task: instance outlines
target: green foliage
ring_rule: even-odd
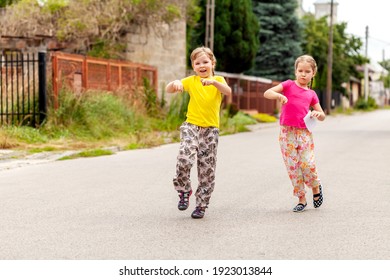
[[[178,94],[173,96],[167,108],[162,108],[158,102],[154,103],[155,99],[151,99],[150,103],[160,107],[155,114],[149,115],[144,102],[134,103],[119,93],[113,93],[90,91],[78,95],[63,89],[58,98],[59,108],[49,110],[46,122],[38,129],[27,127],[5,126],[0,128],[0,147],[5,149],[19,147],[25,147],[31,153],[63,150],[68,149],[82,149],[86,151],[63,159],[91,156],[98,156],[113,153],[96,147],[105,147],[119,144],[124,149],[134,149],[145,148],[175,141],[179,141],[179,126],[185,121],[189,99],[188,93]],[[242,112],[227,108],[221,112],[220,133],[222,135],[248,131],[247,125],[257,123],[256,119]]]
[[[149,116],[157,116],[159,113],[160,108],[159,104],[159,100],[158,100],[156,91],[151,87],[150,82],[147,78],[143,78],[143,102]]]
[[[178,128],[182,124],[186,118],[187,110],[190,97],[187,92],[183,92],[183,93],[172,96],[167,112],[163,119],[158,122],[158,126],[160,130],[174,130]]]
[[[274,80],[284,80],[293,77],[294,71],[294,64],[295,58],[302,54],[300,43],[301,39],[302,28],[301,24],[296,15],[297,1],[291,0],[257,1],[253,1],[253,10],[257,17],[260,24],[260,30],[259,37],[260,47],[258,50],[255,61],[255,66],[246,74],[268,78]]]
[[[228,104],[225,109],[228,115],[228,117],[232,118],[233,117],[239,112],[238,106],[236,104],[230,103],[232,104]]]
[[[260,122],[269,123],[276,122],[277,120],[277,118],[273,116],[267,114],[261,113],[259,113],[252,116],[252,117],[256,119],[256,120]]]
[[[222,115],[220,123],[220,134],[223,135],[232,134],[240,132],[246,132],[250,130],[246,127],[248,125],[257,123],[255,119],[248,115],[240,111],[231,118],[230,119],[229,114],[225,109],[222,113]]]
[[[378,108],[378,106],[376,103],[375,99],[368,95],[367,102],[364,97],[360,97],[356,103],[355,106],[355,108],[359,110],[370,111]]]
[[[0,8],[4,8],[5,7],[13,4],[14,3],[18,2],[20,0],[0,0]]]
[[[186,19],[187,27],[196,27],[200,20],[201,18],[203,8],[204,9],[203,5],[201,8],[199,1],[200,3],[200,0],[188,0],[187,11],[187,15]]]
[[[343,106],[339,106],[335,108],[332,113],[341,114],[348,115],[352,115],[354,113],[354,109],[352,108],[344,108]]]
[[[102,58],[108,59],[112,57],[110,49],[104,41],[98,41],[92,45],[90,50],[87,53],[88,56]]]
[[[388,71],[388,73],[387,75],[382,77],[382,81],[384,82],[384,87],[386,88],[390,88],[390,60],[386,60],[378,63],[380,64],[380,65]]]
[[[119,97],[108,93],[90,92],[85,93],[80,96],[75,96],[73,93],[62,90],[60,94],[59,99],[60,108],[49,110],[47,123],[41,128],[45,133],[54,136],[62,137],[65,135],[77,138],[96,139],[103,139],[135,132],[140,131],[147,130],[149,125],[141,116],[137,115],[134,109],[128,107],[125,101]]]
[[[382,77],[382,81],[383,81],[385,89],[386,88],[390,88],[390,74],[389,74],[386,76]]]
[[[114,154],[112,151],[104,149],[96,149],[92,150],[88,150],[78,153],[68,156],[63,157],[58,160],[66,160],[78,158],[83,157],[94,157],[110,155]]]
[[[30,144],[35,143],[45,143],[48,141],[48,137],[40,132],[40,130],[27,126],[2,126],[1,129],[2,134],[7,135],[8,138],[14,139],[18,141]]]
[[[68,6],[68,0],[46,0],[45,3],[45,5],[43,7],[43,12],[47,12],[51,14],[55,14],[59,12]]]
[[[198,34],[201,29],[202,23],[201,18],[204,10],[204,6],[200,6],[199,2],[202,0],[189,0],[189,5],[187,6],[186,35],[186,42],[187,40],[186,49],[187,56],[185,56],[189,58],[194,46],[204,45],[204,41],[202,39],[198,38],[199,34]],[[187,63],[188,68],[191,68],[191,64],[188,58]]]
[[[258,23],[257,19],[253,13],[252,8],[251,0],[215,0],[214,47],[214,52],[217,59],[217,65],[216,69],[232,73],[240,73],[251,68],[258,48]],[[206,2],[206,0],[199,0],[202,9],[200,23],[194,30],[190,29],[189,40],[190,50],[205,44]]]
[[[380,65],[388,71],[390,71],[390,59],[389,59],[379,62]]]
[[[178,6],[172,4],[168,4],[165,8],[165,13],[163,17],[163,20],[166,22],[171,22],[178,18],[180,18],[181,14],[181,12]]]
[[[333,91],[343,92],[344,90],[342,84],[349,81],[350,76],[353,76],[357,78],[362,78],[362,74],[356,70],[356,66],[365,64],[368,60],[361,55],[360,52],[363,45],[361,39],[346,33],[347,23],[334,24],[333,35],[333,54],[332,81]],[[306,15],[303,19],[304,27],[302,47],[305,53],[311,54],[316,60],[318,67],[318,72],[315,78],[314,89],[325,90],[327,85],[327,62],[329,39],[329,29],[326,17],[315,19],[313,15]]]
[[[30,153],[35,154],[35,153],[48,152],[56,151],[57,150],[56,148],[51,146],[46,146],[48,147],[37,148],[33,148],[29,150]]]

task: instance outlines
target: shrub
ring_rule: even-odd
[[[357,101],[355,105],[355,108],[359,110],[372,110],[378,108],[378,106],[376,103],[375,99],[369,96],[366,101],[364,97],[360,97]]]
[[[259,113],[252,116],[258,121],[261,122],[269,123],[270,122],[276,122],[277,120],[277,118],[273,116],[266,114],[263,113]]]

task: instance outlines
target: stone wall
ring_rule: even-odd
[[[157,67],[158,71],[158,81],[159,95],[160,97],[167,83],[173,80],[185,77],[186,73],[186,24],[184,20],[181,20],[169,26],[166,25],[162,26],[160,30],[147,30],[139,28],[130,32],[127,36],[128,38],[128,44],[125,58],[133,62],[148,64]]]
[[[127,48],[125,55],[125,59],[137,63],[152,65],[158,69],[158,94],[160,98],[167,83],[175,79],[180,79],[186,76],[186,23],[184,19],[170,25],[163,25],[157,30],[152,29],[148,30],[140,27],[133,27],[126,36],[128,41]],[[4,35],[0,37],[0,50],[17,50],[34,52],[43,50],[48,52],[58,50],[72,53],[73,46],[58,42],[53,38],[47,38],[34,36],[30,38],[23,38]]]

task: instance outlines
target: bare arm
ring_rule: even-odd
[[[268,99],[278,100],[279,101],[283,104],[287,103],[288,101],[287,97],[282,94],[283,90],[283,86],[280,84],[269,89],[264,92],[264,97]]]
[[[325,114],[320,104],[318,102],[317,104],[313,106],[313,111],[311,112],[311,116],[316,118],[320,121],[323,121],[325,118]]]
[[[166,92],[168,93],[183,92],[183,85],[181,81],[179,80],[175,80],[171,82],[166,86]]]
[[[227,102],[229,105],[232,101],[232,92],[230,87],[226,84],[219,82],[215,80],[207,79],[201,79],[203,86],[213,85],[214,86],[223,94],[227,96]]]

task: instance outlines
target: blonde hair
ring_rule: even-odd
[[[304,62],[306,62],[310,64],[314,74],[314,76],[317,72],[317,66],[316,62],[312,56],[308,55],[303,55],[299,57],[298,57],[295,62],[295,71],[297,68],[299,63]]]
[[[306,62],[306,63],[310,64],[311,67],[313,71],[313,76],[310,82],[310,84],[309,88],[313,88],[312,87],[314,77],[317,72],[317,64],[315,60],[312,56],[308,55],[302,55],[297,58],[295,62],[295,70],[297,70],[298,64],[302,62]]]
[[[204,54],[209,57],[213,65],[213,67],[212,72],[214,76],[214,70],[217,62],[215,57],[211,49],[203,46],[201,47],[199,47],[193,50],[190,56],[191,64],[193,67],[193,62],[200,56]]]

